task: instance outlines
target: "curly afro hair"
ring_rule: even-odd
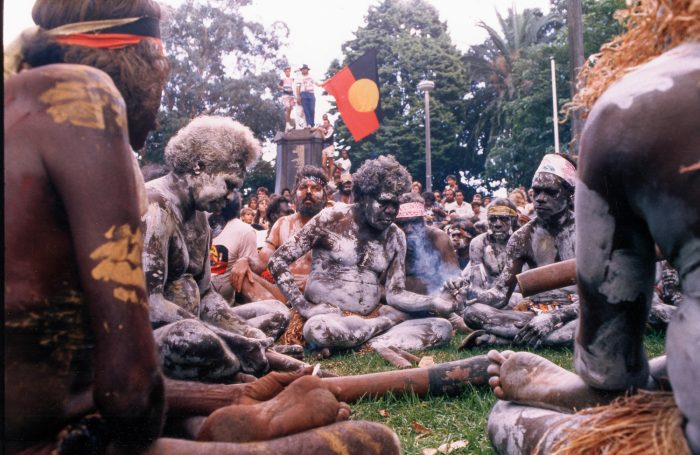
[[[393,155],[386,155],[373,160],[366,160],[361,166],[353,175],[353,198],[358,201],[365,196],[377,197],[383,192],[387,192],[395,194],[399,196],[410,191],[410,188],[412,179],[406,168],[399,163]]]
[[[182,174],[194,169],[199,163],[203,163],[206,169],[215,169],[233,161],[247,168],[258,160],[262,147],[249,128],[227,117],[215,116],[200,116],[193,120],[170,139],[165,149],[165,157],[166,161],[176,173]]]

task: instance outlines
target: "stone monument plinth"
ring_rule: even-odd
[[[320,131],[312,131],[309,129],[294,129],[287,132],[278,132],[273,140],[277,145],[277,155],[275,167],[275,184],[274,193],[281,194],[283,188],[293,189],[297,173],[306,164],[321,166],[322,135]]]

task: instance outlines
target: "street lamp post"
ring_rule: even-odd
[[[429,80],[423,80],[418,83],[418,89],[424,92],[425,112],[426,159],[426,191],[432,192],[431,158],[430,128],[429,92],[434,89],[435,83]]]

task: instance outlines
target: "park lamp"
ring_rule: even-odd
[[[429,92],[433,90],[435,86],[434,82],[429,80],[423,80],[418,83],[418,89],[424,93],[425,115],[426,157],[426,191],[432,192],[431,158],[430,129],[429,93]]]

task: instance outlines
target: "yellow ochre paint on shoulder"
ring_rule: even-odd
[[[73,125],[104,130],[105,128],[104,108],[109,107],[115,115],[115,123],[122,129],[126,124],[126,116],[123,102],[120,98],[116,98],[114,88],[109,86],[104,77],[94,75],[79,71],[73,71],[63,75],[67,80],[56,82],[54,86],[40,95],[39,100],[48,105],[47,112],[57,124],[67,122]]]

